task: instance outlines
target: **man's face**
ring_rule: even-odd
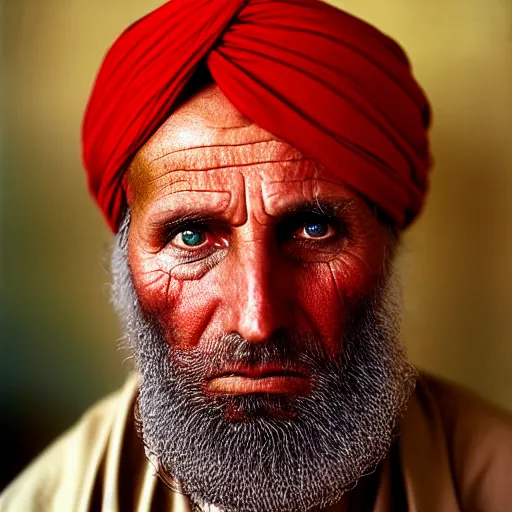
[[[223,333],[238,333],[251,343],[262,344],[282,329],[318,337],[326,351],[334,357],[342,350],[343,331],[352,309],[373,289],[385,270],[386,249],[390,242],[387,232],[364,201],[344,185],[341,179],[329,177],[287,144],[244,119],[218,89],[211,87],[197,96],[172,117],[138,155],[129,173],[131,220],[129,259],[142,310],[154,316],[169,341],[183,349],[199,348],[205,340]],[[297,384],[306,389],[310,383],[279,379],[240,378],[217,378],[204,384],[211,393],[231,393],[251,391],[287,392]]]
[[[297,511],[334,503],[364,474],[372,469],[388,452],[397,422],[414,385],[414,373],[399,344],[400,298],[391,262],[393,245],[388,232],[365,202],[339,179],[327,174],[293,148],[246,120],[213,85],[184,104],[137,155],[127,175],[130,212],[120,231],[113,257],[114,300],[134,348],[140,380],[139,406],[146,452],[157,460],[163,472],[175,479],[196,504],[211,503],[226,511]]]

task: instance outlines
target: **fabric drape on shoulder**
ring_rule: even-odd
[[[427,376],[421,376],[402,424],[400,443],[401,461],[409,506],[409,512],[445,511],[450,512],[508,512],[512,510],[512,478],[510,473],[512,466],[512,415],[489,405],[469,392],[453,384]]]
[[[34,511],[55,512],[71,511],[76,512],[148,512],[156,510],[175,512],[191,512],[190,504],[184,496],[168,491],[154,474],[154,469],[145,457],[142,445],[135,431],[133,419],[133,407],[138,385],[137,379],[131,378],[121,391],[103,400],[86,413],[76,426],[58,440],[29,466],[7,489],[0,498],[0,512]]]
[[[459,388],[421,375],[401,426],[401,436],[377,474],[364,477],[355,488],[351,501],[359,512],[499,512],[509,512],[512,501],[512,487],[510,483],[510,469],[512,465],[512,417],[489,406]],[[0,512],[36,511],[55,512],[68,511],[147,512],[156,510],[170,512],[191,512],[191,507],[187,498],[168,489],[154,474],[153,468],[147,460],[134,428],[133,410],[138,384],[136,378],[131,378],[122,391],[103,401],[88,412],[77,425],[54,444],[14,481],[0,497]]]

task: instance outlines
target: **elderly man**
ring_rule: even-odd
[[[173,0],[130,27],[114,44],[100,69],[83,124],[84,157],[92,192],[117,236],[112,261],[114,303],[135,356],[137,373],[120,392],[93,408],[72,431],[61,438],[4,493],[2,510],[92,510],[345,511],[414,512],[512,511],[512,488],[507,484],[512,463],[512,420],[451,385],[416,373],[399,344],[401,301],[395,259],[401,232],[419,213],[427,189],[429,108],[425,96],[412,77],[406,57],[398,45],[366,23],[317,0]]]

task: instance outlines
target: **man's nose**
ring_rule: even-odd
[[[233,278],[229,286],[231,292],[228,296],[232,297],[234,301],[229,300],[230,320],[229,331],[238,333],[251,343],[262,343],[269,339],[277,329],[291,327],[292,317],[291,288],[291,277],[278,253],[270,247],[260,241],[242,243],[237,252],[236,271],[232,273]]]

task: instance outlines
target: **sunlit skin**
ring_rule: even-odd
[[[183,350],[201,346],[207,340],[225,333],[238,333],[252,343],[264,343],[282,328],[300,334],[313,334],[319,339],[329,355],[335,357],[343,348],[343,333],[352,308],[373,289],[385,270],[389,233],[365,201],[345,185],[341,177],[322,170],[288,144],[250,122],[230,103],[217,86],[212,85],[195,96],[174,113],[137,155],[126,176],[131,216],[129,243],[129,262],[142,309],[155,318],[170,344]],[[307,394],[315,380],[306,371],[291,375],[280,368],[237,368],[203,382],[206,392],[228,395],[260,392]]]

